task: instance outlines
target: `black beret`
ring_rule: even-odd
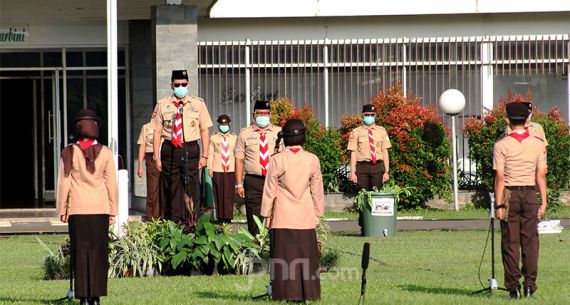
[[[363,105],[362,109],[362,113],[369,112],[375,112],[375,106],[371,104],[367,104]]]
[[[218,117],[217,121],[219,124],[226,123],[230,123],[231,121],[230,117],[228,115],[224,114],[223,114]]]
[[[90,109],[83,109],[79,111],[76,116],[75,121],[76,122],[83,120],[94,120],[98,121],[101,120],[97,117],[96,112]]]
[[[188,80],[188,74],[186,70],[173,70],[172,73],[171,78],[171,82],[172,82],[177,79],[183,79]]]
[[[524,103],[518,102],[513,102],[506,104],[506,109],[507,117],[511,119],[525,119],[527,118],[529,114],[529,110],[528,106]]]
[[[257,100],[254,105],[254,111],[259,110],[270,110],[270,105],[269,101],[261,100]]]
[[[289,119],[285,124],[283,127],[281,132],[283,137],[288,137],[300,135],[304,134],[306,132],[306,128],[304,124],[301,120],[295,119]]]

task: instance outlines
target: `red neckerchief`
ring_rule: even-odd
[[[510,136],[517,140],[519,143],[530,136],[528,129],[526,129],[524,133],[521,134],[516,132],[512,132],[508,135]]]
[[[84,150],[85,150],[89,147],[94,144],[95,140],[96,139],[82,139],[78,141],[78,145],[79,144],[81,149]]]
[[[295,154],[301,150],[301,148],[297,147],[293,147],[291,148],[287,148],[287,150],[288,150]]]

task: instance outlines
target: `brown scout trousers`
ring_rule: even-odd
[[[194,198],[194,207],[195,215],[198,215],[200,208],[200,202],[196,200],[194,195],[197,191],[198,175],[198,168],[200,149],[197,141],[183,143],[188,151],[189,159],[186,163],[184,159],[185,148],[175,148],[171,141],[164,141],[161,150],[162,176],[162,181],[164,197],[164,204],[165,208],[164,215],[165,219],[174,221],[176,223],[187,225],[189,222],[189,211],[187,210],[183,195],[185,188],[183,181],[185,170],[184,165],[188,167],[189,180],[186,192],[190,198]]]
[[[226,223],[230,223],[233,218],[234,201],[235,189],[235,172],[214,172],[212,176],[214,197],[216,209],[216,216],[219,222]]]
[[[375,165],[370,161],[357,162],[356,169],[357,183],[360,188],[368,191],[372,191],[373,187],[377,187],[380,191],[383,185],[382,180],[384,172],[383,160],[378,160]],[[360,211],[359,216],[358,223],[361,229],[361,235],[364,235],[362,219],[362,211]]]
[[[145,153],[146,175],[147,194],[146,201],[146,216],[147,220],[158,219],[160,215],[159,193],[160,181],[160,174],[153,159],[153,153]]]
[[[539,242],[537,225],[538,221],[537,215],[538,205],[537,195],[534,186],[507,187],[511,192],[508,221],[501,221],[502,249],[502,256],[505,275],[504,283],[507,290],[512,291],[516,288],[520,287],[519,280],[521,276],[521,271],[519,261],[522,253],[522,276],[524,276],[523,287],[530,287],[533,292],[536,290],[536,280],[538,268],[538,262]]]
[[[260,221],[263,221],[263,217],[261,215],[261,204],[263,192],[265,177],[256,175],[246,174],[245,176],[244,183],[246,214],[248,230],[254,236],[260,232],[255,222],[253,217],[254,215],[258,217]]]
[[[377,187],[380,191],[383,185],[382,180],[384,172],[384,168],[382,160],[378,160],[375,165],[370,161],[357,162],[356,167],[357,184],[362,188],[368,191],[372,191],[373,187]]]

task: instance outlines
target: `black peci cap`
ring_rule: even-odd
[[[188,74],[186,70],[173,70],[172,73],[171,78],[171,82],[172,82],[177,79],[183,79],[188,80]]]
[[[217,120],[217,123],[221,124],[230,123],[231,121],[230,117],[228,115],[224,114],[223,114],[219,116]]]
[[[371,104],[367,104],[363,105],[362,109],[362,113],[369,112],[375,112],[375,106]]]
[[[254,111],[259,110],[270,110],[270,105],[269,101],[261,100],[257,100],[254,105]]]
[[[528,106],[524,103],[518,102],[512,102],[505,105],[507,116],[510,119],[525,119],[527,118],[529,114],[529,110]]]
[[[75,120],[75,122],[78,122],[82,120],[92,120],[99,121],[100,119],[101,118],[97,117],[96,113],[94,110],[90,109],[81,109],[77,114]]]

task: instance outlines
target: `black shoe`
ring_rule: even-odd
[[[520,299],[521,297],[520,288],[518,287],[517,286],[514,290],[510,291],[509,295],[511,299]]]
[[[98,297],[94,297],[96,298],[92,298],[91,301],[91,305],[100,305],[100,298]]]
[[[530,288],[532,287],[525,287],[524,290],[524,294],[525,298],[529,298],[532,297],[533,293],[532,289]]]
[[[80,298],[80,305],[88,305],[90,304],[87,298]]]

